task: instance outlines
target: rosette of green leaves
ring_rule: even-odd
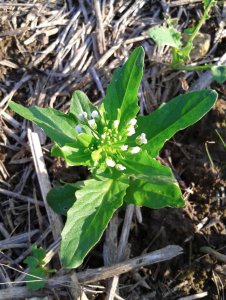
[[[62,157],[70,166],[83,165],[88,167],[92,173],[92,179],[77,183],[63,186],[51,191],[47,200],[56,212],[67,213],[67,220],[62,233],[62,241],[60,255],[64,266],[68,268],[78,267],[92,247],[98,242],[115,211],[124,203],[152,208],[175,207],[182,207],[184,203],[179,186],[170,168],[161,164],[156,158],[165,142],[177,132],[195,123],[211,109],[217,98],[216,92],[212,90],[198,91],[179,96],[161,106],[149,116],[137,116],[139,111],[138,100],[138,91],[143,72],[144,52],[143,47],[138,47],[133,52],[125,64],[114,71],[111,81],[107,88],[106,95],[100,108],[94,106],[83,92],[77,91],[72,95],[70,110],[68,114],[49,108],[30,107],[26,108],[14,102],[10,102],[10,107],[17,113],[40,126],[55,144],[52,150],[52,155]]]

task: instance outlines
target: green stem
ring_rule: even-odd
[[[200,66],[193,66],[189,65],[191,66],[187,65],[188,66],[178,65],[177,65],[172,68],[176,70],[193,71],[200,71],[207,70],[211,69],[214,65],[210,64],[206,65]]]
[[[97,139],[101,139],[101,138],[98,132],[93,128],[89,125],[88,121],[84,123],[85,125],[89,127],[89,128],[92,132],[95,138],[96,137]]]
[[[195,29],[189,38],[185,46],[186,47],[191,43],[192,43],[194,39],[200,30],[200,29],[208,17],[209,12],[211,8],[215,3],[215,1],[211,1],[205,10],[205,7],[204,9],[204,13],[200,20]]]
[[[206,20],[209,16],[209,12],[211,8],[215,3],[215,0],[210,0],[210,2],[206,9],[204,5],[204,11],[203,15],[200,19],[195,29],[192,33],[188,39],[188,40],[184,46],[182,48],[178,49],[173,48],[172,51],[172,65],[173,69],[181,69],[180,67],[181,63],[182,63],[189,58],[191,50],[192,50],[193,46],[193,41],[200,30],[200,29]],[[184,70],[188,70],[190,69],[185,69],[184,67]],[[204,69],[199,69],[202,70],[206,70]]]

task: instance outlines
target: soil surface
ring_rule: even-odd
[[[61,159],[56,159],[50,156],[51,141],[36,127],[14,114],[7,106],[10,99],[27,106],[33,104],[45,107],[50,106],[66,112],[69,106],[71,93],[77,89],[81,89],[96,103],[103,98],[104,92],[112,74],[113,69],[122,64],[133,48],[142,44],[146,52],[144,76],[139,94],[141,113],[148,114],[162,103],[189,90],[192,85],[197,82],[202,73],[198,72],[173,71],[169,66],[170,48],[157,48],[152,40],[147,37],[147,30],[152,26],[163,23],[166,14],[172,18],[177,18],[180,31],[195,24],[203,11],[201,1],[123,1],[103,1],[45,1],[21,1],[15,5],[9,5],[11,1],[0,5],[0,197],[0,299],[5,299],[1,291],[15,287],[15,293],[12,299],[23,299],[38,296],[42,299],[77,299],[67,284],[63,284],[54,289],[47,288],[36,292],[26,290],[25,296],[21,297],[24,277],[23,273],[28,271],[23,261],[31,252],[31,246],[35,244],[53,252],[54,256],[48,267],[57,269],[55,276],[59,276],[69,273],[61,268],[57,255],[59,242],[52,234],[35,169],[27,135],[28,128],[38,132],[49,177],[52,186],[63,182],[75,182],[89,177],[89,171],[83,167],[67,167]],[[194,125],[176,134],[173,139],[167,142],[158,159],[165,164],[171,167],[179,183],[187,203],[183,209],[166,208],[159,210],[141,208],[139,219],[134,213],[130,229],[130,233],[126,251],[128,259],[171,245],[180,245],[183,249],[183,254],[171,260],[133,270],[120,276],[117,293],[121,297],[116,299],[198,299],[185,297],[191,295],[196,295],[203,299],[225,299],[226,257],[226,150],[219,136],[226,142],[226,87],[213,82],[204,88],[213,88],[219,93],[219,98],[215,106],[204,118]],[[209,48],[202,57],[195,56],[193,63],[216,63],[225,53],[225,33],[221,35],[225,25],[225,8],[222,4],[213,8],[210,17],[201,29],[202,33],[208,33],[211,37]],[[100,242],[88,255],[84,263],[77,272],[104,266],[104,235]],[[106,296],[109,289],[109,279],[82,286],[88,299],[112,299]],[[119,230],[119,238],[125,214],[125,207],[118,212]]]

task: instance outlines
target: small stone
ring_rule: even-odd
[[[190,54],[191,60],[196,60],[201,58],[205,56],[208,52],[210,47],[211,41],[211,35],[207,33],[204,33],[198,32],[196,36],[193,41],[193,45],[194,47],[192,50]],[[183,37],[184,41],[186,42],[189,38],[190,36],[185,34]]]

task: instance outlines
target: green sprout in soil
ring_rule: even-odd
[[[38,247],[34,246],[32,248],[32,255],[27,257],[26,258],[23,262],[28,266],[29,270],[29,274],[25,277],[25,281],[28,288],[32,290],[38,290],[44,287],[46,283],[46,279],[49,272],[50,273],[55,272],[55,270],[51,270],[45,267],[45,264],[44,259],[46,255],[46,251],[42,248],[41,247],[37,248]]]
[[[69,113],[67,114],[51,108],[32,107],[28,108],[11,101],[9,107],[23,117],[33,122],[42,128],[48,137],[55,143],[51,152],[53,156],[63,158],[69,166],[87,165],[93,178],[55,188],[48,194],[48,203],[56,212],[68,215],[62,234],[62,240],[60,254],[61,260],[65,268],[75,268],[81,265],[88,252],[96,245],[116,210],[124,204],[132,204],[157,209],[165,207],[183,207],[185,202],[178,184],[170,168],[160,163],[157,158],[166,141],[170,139],[175,133],[195,123],[211,109],[217,98],[217,93],[212,90],[197,91],[181,95],[162,105],[150,115],[139,117],[138,92],[143,73],[144,55],[143,47],[138,47],[132,53],[124,65],[114,71],[111,81],[107,88],[106,95],[100,107],[94,106],[82,91],[75,91],[72,96]]]

